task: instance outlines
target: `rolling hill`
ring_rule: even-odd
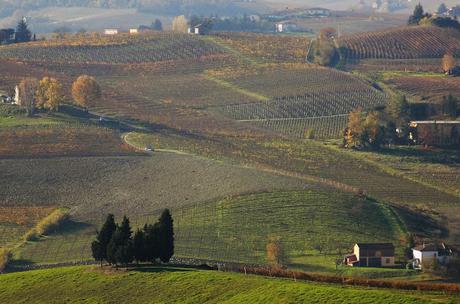
[[[1,275],[0,280],[0,301],[6,303],[24,303],[32,301],[36,303],[56,303],[64,301],[68,303],[95,302],[112,303],[124,299],[132,303],[268,303],[338,303],[407,304],[412,303],[422,304],[446,302],[457,303],[459,297],[434,293],[410,292],[359,287],[347,287],[339,285],[311,283],[239,274],[170,267],[148,267],[130,271],[122,271],[100,270],[96,267],[69,267]]]
[[[454,29],[448,29],[432,26],[414,26],[412,27],[403,27],[379,32],[363,33],[340,38],[338,42],[341,47],[342,54],[347,60],[374,59],[409,59],[432,58],[440,58],[447,52],[452,52],[458,56],[460,53],[460,32]]]

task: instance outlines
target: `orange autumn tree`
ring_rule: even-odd
[[[443,57],[442,62],[442,68],[444,72],[450,74],[453,69],[455,68],[456,64],[456,60],[454,56],[450,53],[446,53]]]
[[[72,96],[76,104],[87,109],[92,106],[94,106],[96,102],[101,96],[101,89],[95,78],[87,75],[80,75],[74,82],[71,90]]]
[[[268,238],[268,242],[266,246],[266,254],[267,262],[272,265],[275,266],[282,266],[284,259],[284,255],[279,237],[273,236],[269,236]]]

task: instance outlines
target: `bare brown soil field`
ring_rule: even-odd
[[[138,154],[133,148],[126,145],[122,142],[118,133],[108,129],[102,128],[83,126],[77,126],[58,124],[60,125],[0,128],[0,158],[18,158],[41,157],[72,156],[133,155]]]

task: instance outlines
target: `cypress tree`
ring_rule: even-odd
[[[121,225],[117,227],[107,247],[107,261],[112,264],[116,264],[116,268],[120,264],[125,265],[133,261],[132,237],[131,239],[132,231],[130,225],[129,219],[124,215]]]
[[[174,255],[174,239],[173,224],[173,220],[169,209],[165,209],[162,213],[159,220],[159,257],[162,262],[165,263],[169,262],[170,258]]]
[[[106,219],[106,220],[97,236],[97,241],[100,243],[101,249],[103,253],[103,259],[106,259],[107,255],[106,256],[107,248],[107,247],[117,227],[113,214],[109,214]]]
[[[137,229],[137,230],[134,235],[133,240],[133,251],[134,259],[135,259],[137,263],[146,261],[145,254],[145,234],[143,230]]]
[[[145,239],[145,246],[144,251],[145,249],[144,256],[145,260],[154,263],[157,258],[159,258],[159,223],[155,223],[154,225],[147,225],[144,227]]]
[[[421,20],[427,15],[424,14],[424,10],[421,4],[419,3],[415,8],[413,13],[414,14],[409,17],[408,25],[418,25]]]
[[[95,260],[100,262],[102,268],[102,263],[106,254],[102,247],[100,242],[98,240],[94,240],[91,245],[92,255]]]

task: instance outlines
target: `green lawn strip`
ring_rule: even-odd
[[[212,81],[224,87],[232,90],[239,93],[258,100],[261,101],[268,101],[271,99],[270,98],[261,94],[249,91],[245,89],[239,87],[229,82],[204,74],[205,79]]]
[[[259,276],[169,267],[147,267],[129,271],[98,270],[98,266],[81,266],[77,267],[58,268],[0,275],[0,303],[113,303],[117,302],[142,303],[266,303],[383,303],[458,303],[458,296],[451,296],[438,293],[394,290],[324,284],[263,277]]]

